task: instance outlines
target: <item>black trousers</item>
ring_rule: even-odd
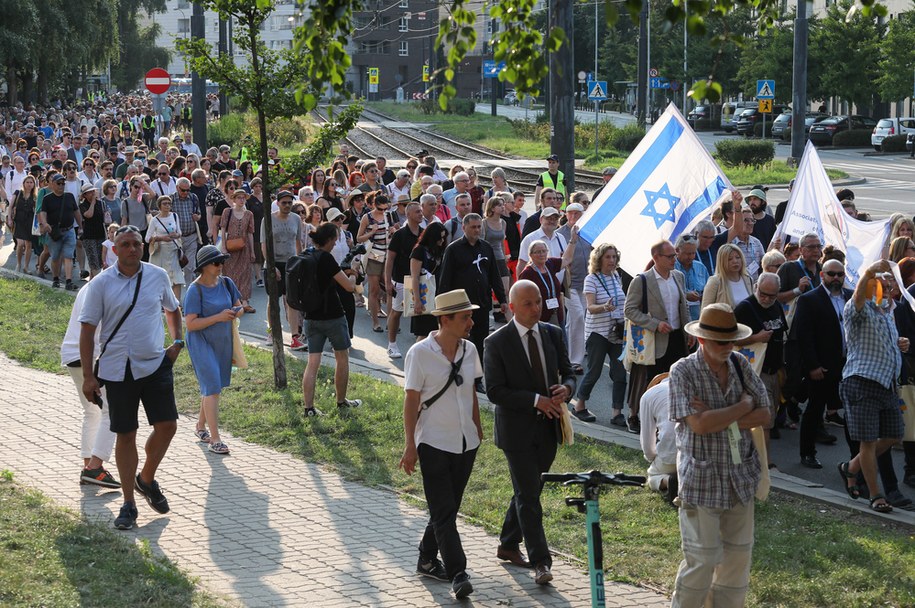
[[[430,518],[419,546],[420,559],[426,563],[440,554],[449,580],[466,569],[466,558],[456,524],[456,520],[465,488],[472,470],[477,452],[477,448],[458,454],[444,451],[426,444],[421,444],[417,447],[424,490],[430,513]]]
[[[667,348],[663,356],[657,358],[654,365],[646,366],[635,364],[631,365],[629,384],[628,403],[630,416],[637,416],[640,408],[640,400],[650,382],[656,375],[669,372],[672,365],[687,355],[686,344],[683,333],[684,329],[680,328],[672,331],[668,336],[668,343]]]
[[[838,389],[841,378],[841,372],[836,373],[830,372],[825,375],[823,380],[817,381],[807,378],[805,382],[809,398],[801,420],[799,440],[800,456],[815,456],[817,452],[815,446],[815,442],[818,430],[823,426],[823,416],[826,409],[838,409],[842,407],[842,403]]]
[[[472,319],[474,323],[470,333],[470,341],[475,345],[481,362],[483,359],[483,355],[484,341],[489,334],[490,309],[482,307],[472,312]]]
[[[527,549],[529,559],[532,564],[546,564],[551,566],[552,562],[542,523],[542,509],[540,498],[543,485],[540,478],[541,473],[549,471],[556,455],[557,443],[554,422],[543,418],[538,418],[534,443],[529,449],[519,450],[504,450],[510,471],[514,494],[506,513],[500,535],[500,543],[503,547],[511,549],[517,548],[523,540]]]
[[[349,293],[340,293],[340,299],[347,323],[351,340],[354,336],[353,330],[356,312],[355,300],[353,294]]]

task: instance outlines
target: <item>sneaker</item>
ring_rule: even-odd
[[[261,279],[260,279],[256,281],[256,287],[263,288],[265,285],[264,281]]]
[[[627,426],[626,419],[625,415],[621,413],[613,417],[610,423],[611,425],[625,428]]]
[[[323,416],[324,414],[322,411],[314,407],[304,408],[304,417],[314,417]]]
[[[396,344],[393,344],[388,347],[387,352],[389,358],[394,359],[398,359],[402,357],[402,354]]]
[[[341,402],[337,403],[338,408],[343,408],[348,407],[353,408],[361,406],[363,402],[361,399],[345,399]]]
[[[843,428],[847,425],[844,418],[836,412],[831,413],[826,413],[824,420],[825,424]]]
[[[574,417],[581,421],[590,423],[596,421],[596,416],[591,413],[587,408],[579,411],[572,408],[571,412]]]
[[[52,281],[52,287],[55,288],[60,288],[61,284],[59,278],[54,277]]]
[[[300,351],[307,350],[307,345],[301,341],[299,335],[293,335],[290,344],[290,349],[294,351]]]
[[[85,468],[80,472],[80,485],[90,484],[111,488],[120,488],[121,484],[111,476],[109,472],[102,467],[94,469],[89,469]]]
[[[146,484],[141,478],[140,474],[136,474],[135,485],[137,492],[143,496],[152,509],[161,514],[168,513],[170,509],[167,501],[160,489],[157,481],[153,480],[150,484]]]
[[[76,291],[80,288],[79,287],[71,281],[67,281],[65,287],[66,291]]]
[[[89,277],[91,272],[84,270],[79,275],[81,279],[85,279]]]
[[[441,581],[450,582],[450,580],[446,573],[444,566],[440,560],[434,557],[431,561],[426,562],[425,563],[421,557],[418,561],[416,569],[417,574],[435,579]]]
[[[268,332],[265,337],[264,340],[264,344],[269,346],[273,344],[273,339],[272,334]]]
[[[464,571],[457,573],[452,582],[452,592],[457,600],[467,597],[474,591],[468,574]]]
[[[627,424],[629,432],[636,434],[640,434],[640,422],[638,417],[634,416],[630,416],[627,420]]]
[[[135,526],[138,513],[136,506],[132,503],[124,503],[120,509],[119,514],[114,521],[114,527],[119,530],[129,530]]]

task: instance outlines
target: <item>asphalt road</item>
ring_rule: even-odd
[[[842,169],[853,176],[866,178],[867,183],[853,186],[859,209],[868,211],[877,216],[884,216],[898,210],[910,214],[915,211],[912,193],[915,182],[915,163],[906,156],[863,156],[864,150],[851,150],[837,151],[826,150],[821,153],[825,166]],[[799,462],[797,431],[788,430],[782,431],[782,439],[772,442],[772,459],[783,472],[841,491],[840,480],[836,471],[836,463],[848,458],[848,450],[841,436],[842,430],[830,427],[832,433],[841,438],[834,446],[818,446],[818,455],[825,468],[818,471],[802,467]],[[372,333],[367,311],[358,308],[352,356],[389,368],[392,374],[402,374],[404,359],[390,360],[386,353],[387,335]],[[254,287],[251,302],[258,312],[242,317],[241,328],[243,332],[254,337],[266,337],[266,290]],[[609,379],[605,375],[595,388],[588,406],[597,417],[599,424],[608,424],[611,416]],[[11,256],[13,248],[8,232],[4,231],[3,245],[0,249],[0,265],[8,269],[15,268],[15,259]],[[409,331],[409,320],[404,319],[397,341],[401,352],[405,353],[414,341]],[[787,198],[787,190],[772,189],[769,200],[778,201]],[[902,479],[902,452],[893,452],[898,476]],[[716,135],[703,134],[703,141],[713,145]],[[915,490],[902,486],[903,491],[915,498]]]

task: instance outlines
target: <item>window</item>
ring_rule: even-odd
[[[178,30],[177,30],[179,34],[185,34],[189,33],[190,29],[190,20],[185,18],[179,18],[178,21]]]
[[[402,8],[409,8],[409,0],[400,0],[399,7]]]
[[[401,41],[400,44],[399,52],[399,56],[405,57],[409,55],[408,48],[408,42],[406,41]]]
[[[409,26],[408,17],[405,16],[400,18],[398,32],[405,32],[409,31]]]
[[[391,52],[390,41],[377,41],[375,42],[364,42],[360,43],[359,52],[369,54],[390,54]]]

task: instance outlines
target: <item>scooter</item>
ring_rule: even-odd
[[[566,506],[575,507],[581,513],[585,513],[589,560],[592,608],[605,608],[602,536],[600,526],[599,497],[602,485],[643,487],[646,481],[645,476],[632,476],[621,473],[613,474],[606,474],[596,470],[588,472],[576,473],[541,473],[541,480],[546,483],[561,483],[565,486],[582,485],[584,497],[565,497]]]

